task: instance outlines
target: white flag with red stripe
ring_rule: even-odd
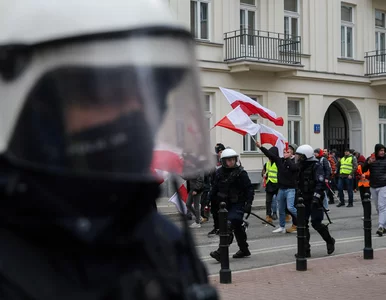
[[[276,115],[276,113],[261,105],[256,101],[245,95],[239,92],[233,90],[220,87],[220,89],[224,95],[227,100],[234,109],[239,105],[240,105],[244,112],[248,115],[258,114],[263,118],[267,119],[271,121],[278,126],[283,126],[284,122],[283,118]]]
[[[168,201],[174,204],[179,212],[185,214],[187,213],[186,201],[187,201],[188,194],[185,180],[177,174],[182,174],[184,164],[182,156],[182,150],[174,148],[173,149],[167,146],[163,145],[159,145],[153,152],[153,158],[151,167],[154,172],[159,180],[160,185],[161,184],[169,179],[170,175],[173,174],[176,176],[178,188],[178,193],[182,200],[182,208],[177,197],[177,193],[174,193],[172,197]]]
[[[178,193],[179,194],[177,196],[177,192],[173,194],[171,198],[168,201],[174,204],[179,212],[183,214],[187,214],[187,209],[186,204],[188,196],[187,187],[186,189],[185,182],[183,182],[180,186],[178,190]],[[178,198],[178,196],[180,196],[182,201],[180,202]],[[182,208],[181,206],[182,203]]]
[[[236,132],[244,136],[245,134],[255,135],[260,131],[260,125],[253,122],[250,118],[242,109],[239,105],[214,125],[214,126],[218,126],[226,128]]]
[[[281,157],[283,157],[283,152],[286,146],[285,140],[286,141],[285,137],[279,132],[263,124],[260,124],[261,127],[260,132],[260,142],[262,145],[265,144],[269,144],[278,148],[280,158]]]

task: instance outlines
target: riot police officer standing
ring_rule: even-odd
[[[230,236],[233,231],[239,247],[239,251],[233,255],[233,258],[243,258],[251,255],[248,247],[246,231],[243,225],[243,217],[244,213],[248,214],[251,212],[252,204],[254,197],[254,191],[251,182],[247,173],[244,169],[238,162],[238,154],[232,149],[225,149],[221,155],[221,162],[222,166],[217,170],[214,182],[210,194],[210,199],[216,199],[219,203],[224,202],[227,204],[228,216],[228,221]],[[219,249],[210,253],[210,256],[220,262],[220,253]],[[233,240],[231,236],[230,244]]]
[[[2,1],[0,12],[0,110],[2,114],[0,130],[0,149],[3,177],[0,198],[0,296],[1,300],[42,299],[120,300],[125,299],[197,299],[198,291],[202,300],[203,290],[210,291],[206,270],[196,253],[188,231],[183,231],[155,211],[154,204],[160,193],[159,182],[151,169],[154,151],[159,144],[165,149],[189,149],[192,160],[182,168],[186,177],[210,170],[212,158],[209,147],[209,139],[205,125],[194,48],[195,42],[191,34],[175,20],[165,2],[161,0],[61,1]],[[165,156],[165,165],[174,160]]]
[[[305,144],[297,148],[296,153],[298,156],[300,170],[298,179],[299,183],[298,187],[300,192],[300,196],[304,198],[305,212],[306,257],[311,257],[309,239],[310,241],[309,220],[311,216],[311,225],[320,235],[327,244],[327,253],[332,254],[335,249],[335,239],[331,237],[328,228],[325,224],[322,224],[324,214],[323,207],[323,200],[325,196],[324,190],[325,184],[323,167],[315,157],[314,155],[313,148],[309,145]]]

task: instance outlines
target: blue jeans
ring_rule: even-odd
[[[279,221],[280,227],[284,228],[285,226],[285,208],[287,208],[292,216],[298,217],[297,216],[297,211],[295,205],[295,200],[296,190],[294,189],[284,189],[280,188],[278,193],[277,195],[277,199],[279,211]]]
[[[338,193],[340,201],[340,203],[345,204],[343,189],[344,189],[344,186],[346,186],[348,194],[348,202],[349,204],[353,204],[353,181],[352,177],[350,180],[348,177],[339,177],[338,182]]]
[[[272,212],[276,214],[277,214],[277,208],[278,204],[276,203],[278,203],[277,198],[277,194],[275,195],[274,196],[272,200]]]

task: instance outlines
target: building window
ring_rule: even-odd
[[[240,3],[240,22],[241,44],[244,45],[254,45],[255,43],[254,37],[255,33],[256,25],[256,12],[257,8],[255,4],[255,0],[241,0]]]
[[[298,40],[299,32],[300,15],[299,2],[298,0],[284,0],[284,31],[286,38],[287,39],[291,39],[295,41],[297,41]],[[291,50],[295,51],[299,51],[301,50],[297,48],[298,43],[292,43],[291,46]]]
[[[212,110],[213,112],[212,103],[212,95],[210,94],[204,94],[204,115],[207,121],[207,127],[209,131],[212,127],[212,117],[213,115]]]
[[[246,152],[259,152],[258,148],[257,148],[253,139],[252,138],[249,134],[246,134],[243,138],[243,151]],[[261,120],[259,116],[255,115],[251,115],[250,117],[253,122],[256,123],[260,123]],[[257,141],[261,140],[259,134],[257,134],[252,137]],[[258,97],[248,96],[252,99],[260,103],[260,99],[256,98]]]
[[[385,61],[385,55],[381,55],[379,54],[384,54],[386,53],[385,48],[386,50],[386,30],[385,13],[377,10],[375,12],[375,48],[377,56],[376,57],[377,61],[384,63]]]
[[[210,40],[209,32],[209,28],[210,24],[209,25],[210,5],[210,0],[191,0],[191,29],[192,33],[195,38],[199,39]]]
[[[354,7],[350,6],[346,4],[342,4],[341,7],[341,57],[346,58],[354,58]]]
[[[380,105],[379,108],[379,141],[382,145],[383,144],[386,142],[386,105]]]
[[[295,144],[300,145],[301,143],[301,124],[302,120],[301,113],[301,101],[299,100],[288,100],[288,140],[290,144]]]

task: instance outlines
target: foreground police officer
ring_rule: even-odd
[[[162,145],[163,149],[189,149],[191,159],[183,174],[187,176],[205,171],[211,157],[204,119],[194,55],[194,41],[189,33],[173,20],[164,0],[56,1],[2,1],[0,12],[0,109],[1,113],[0,146],[3,176],[0,203],[0,299],[83,299],[202,299],[210,289],[204,267],[198,259],[187,230],[186,235],[155,211],[154,205],[159,193],[159,184],[150,169],[155,145]],[[195,128],[194,135],[189,128]]]
[[[216,199],[219,203],[223,202],[227,203],[229,231],[231,236],[233,231],[239,247],[239,251],[233,255],[233,258],[241,258],[249,256],[251,254],[248,248],[247,237],[245,227],[243,224],[243,217],[244,213],[248,214],[251,212],[252,204],[254,197],[254,191],[251,182],[247,173],[244,169],[238,162],[238,154],[232,149],[224,149],[221,155],[221,161],[222,165],[217,171],[210,193],[210,199]],[[219,249],[210,253],[210,256],[220,262],[220,253]],[[230,243],[232,242],[233,238],[230,238]]]
[[[296,153],[298,156],[300,171],[298,180],[299,182],[298,186],[300,194],[304,199],[305,211],[305,218],[306,250],[306,257],[311,257],[310,246],[309,242],[310,238],[309,225],[309,220],[311,216],[311,225],[320,235],[327,244],[327,253],[332,254],[335,249],[335,240],[332,238],[326,225],[322,224],[324,214],[323,207],[323,200],[325,196],[324,189],[325,188],[324,173],[323,167],[315,157],[313,149],[310,145],[305,144],[297,148]]]

